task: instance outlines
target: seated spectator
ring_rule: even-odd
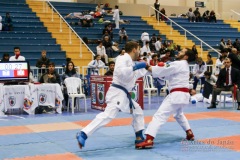
[[[115,65],[115,62],[114,61],[110,61],[109,64],[109,70],[103,75],[108,76],[113,76],[114,69]]]
[[[39,69],[39,71],[38,72],[40,77],[38,78],[42,77],[40,76],[46,72],[46,68],[48,68],[48,66],[50,62],[50,61],[46,56],[47,53],[46,50],[42,50],[41,54],[41,58],[37,60],[36,67],[40,68]]]
[[[10,61],[25,61],[25,57],[23,56],[21,56],[20,47],[14,47],[14,53],[15,55],[10,57],[9,60]]]
[[[208,10],[204,12],[202,17],[205,22],[210,22],[210,14],[209,10]]]
[[[237,51],[240,51],[240,42],[237,37],[234,43],[233,42],[233,47],[237,49]]]
[[[8,53],[4,53],[1,61],[4,62],[8,62],[9,60],[9,54]]]
[[[101,68],[105,67],[104,61],[103,63],[101,60],[101,56],[99,55],[95,55],[94,60],[91,61],[88,65],[89,69],[88,67],[88,74],[91,75],[100,75],[99,70]]]
[[[109,34],[112,40],[113,38],[113,28],[112,23],[109,23],[106,28],[107,29]]]
[[[233,46],[231,40],[232,39],[228,39],[226,44],[227,48],[233,48]]]
[[[50,62],[48,66],[48,70],[47,73],[43,74],[41,77],[39,82],[42,83],[58,83],[60,86],[61,82],[59,74],[55,71],[55,64],[52,62]]]
[[[211,84],[215,84],[217,80],[217,77],[212,74],[211,72],[207,71],[204,72],[205,81]]]
[[[171,53],[170,50],[165,50],[165,55],[162,57],[161,57],[160,61],[162,62],[166,62],[171,61],[171,56],[170,58]]]
[[[153,54],[155,55],[152,55],[152,59],[151,59],[149,64],[152,66],[157,66],[159,62],[157,54]]]
[[[203,61],[201,57],[199,57],[197,58],[197,62],[194,66],[193,71],[194,79],[193,88],[195,91],[199,80],[200,78],[201,80],[201,88],[203,84],[204,85],[205,80],[204,73],[207,69],[206,63]]]
[[[104,46],[103,45],[102,41],[100,41],[99,40],[98,45],[96,48],[97,52],[98,53],[96,54],[101,56],[101,60],[105,63],[105,66],[108,62],[108,55],[106,54],[106,50]]]
[[[0,15],[0,31],[2,31],[2,17]]]
[[[66,70],[62,77],[63,87],[64,98],[65,102],[65,106],[69,105],[68,104],[68,94],[67,89],[64,83],[64,80],[69,77],[75,77],[80,78],[80,76],[77,72],[75,68],[75,66],[73,62],[71,61],[70,60],[67,64]]]
[[[186,15],[187,15],[189,22],[195,22],[195,16],[192,10],[192,8],[190,8]]]
[[[104,5],[99,3],[98,2],[98,6],[97,4],[95,11],[95,15],[97,13],[101,13],[97,16],[95,17],[99,17],[100,14],[101,16],[106,14],[105,10],[103,9]]]
[[[122,27],[119,31],[119,41],[121,44],[124,39],[126,43],[128,40],[128,36],[126,31],[124,27]]]
[[[210,22],[215,21],[213,22],[217,23],[215,12],[213,10],[210,12],[210,16],[209,20]]]
[[[120,49],[119,48],[119,44],[115,42],[114,42],[112,46],[112,48],[113,54],[112,52],[113,56],[112,58],[114,58],[118,56]]]
[[[160,51],[162,44],[161,40],[162,41],[161,37],[158,37],[156,42],[155,45],[155,52],[156,50],[157,54],[160,54]]]
[[[71,13],[67,14],[69,15],[64,16],[65,19],[69,17],[72,18],[77,18],[81,19],[83,14],[81,13],[83,12],[75,12]]]
[[[227,49],[227,46],[223,38],[222,38],[220,42],[219,48],[221,51],[225,49],[226,47]]]
[[[109,36],[105,36],[102,42],[104,47],[105,47],[107,56],[109,57],[107,58],[113,58],[112,41],[111,43],[111,39],[110,41]]]
[[[13,24],[12,19],[10,15],[10,13],[6,13],[6,15],[4,23],[4,28],[3,26],[4,30],[5,31],[12,31],[13,29]]]
[[[192,13],[194,13],[196,22],[201,22],[202,20],[201,19],[201,15],[199,11],[199,8],[196,8],[194,12]]]

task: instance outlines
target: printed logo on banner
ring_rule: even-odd
[[[42,105],[43,104],[46,102],[47,96],[46,94],[42,93],[39,95],[39,101]]]
[[[91,86],[91,95],[92,99],[91,100],[93,104],[96,104],[96,92],[95,91],[96,87],[95,89],[96,84],[94,83],[92,83]]]
[[[134,101],[138,101],[139,93],[139,84],[135,84],[135,85],[132,89],[130,93],[131,97]]]
[[[100,105],[104,104],[104,98],[105,100],[104,93],[104,84],[97,84],[97,96],[99,104],[102,104]]]
[[[11,96],[7,99],[9,100],[9,104],[10,106],[14,106],[16,103],[16,98],[13,96]]]
[[[29,100],[26,98],[24,100],[24,109],[28,110],[28,108],[29,110],[33,102]]]

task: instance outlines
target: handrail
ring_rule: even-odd
[[[52,22],[53,20],[53,11],[55,11],[60,17],[60,32],[62,32],[61,29],[61,20],[65,22],[65,23],[69,28],[70,29],[69,32],[70,42],[69,42],[71,45],[71,30],[80,40],[80,58],[82,58],[82,42],[92,54],[92,59],[94,55],[95,57],[95,55],[92,51],[88,46],[82,39],[75,31],[62,16],[57,10],[51,3],[50,1],[47,1],[50,6],[51,6],[52,10]]]
[[[232,9],[231,10],[231,11],[239,16],[240,16],[240,13],[237,12]]]
[[[223,55],[222,54],[208,44],[193,34],[178,24],[172,20],[168,17],[163,14],[158,10],[156,10],[153,6],[149,5],[146,5],[158,12],[158,14],[160,14],[169,20],[170,20],[171,24],[171,28],[172,27],[172,23],[173,23],[179,27],[183,30],[185,31],[185,45],[186,43],[186,33],[188,33],[201,42],[201,55],[203,50],[202,44],[204,44],[210,48],[214,51],[218,53],[219,55]],[[150,16],[150,9],[149,11],[149,18]],[[159,22],[158,20],[158,24],[159,26]],[[172,29],[171,32],[172,34]]]

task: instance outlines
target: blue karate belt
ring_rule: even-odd
[[[112,86],[119,89],[123,91],[127,94],[127,97],[129,100],[130,113],[132,114],[133,113],[133,109],[135,109],[134,104],[133,104],[131,96],[127,90],[127,89],[117,84],[112,83],[112,85],[110,86]]]

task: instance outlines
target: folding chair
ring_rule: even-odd
[[[236,100],[232,91],[221,91],[219,97],[220,98],[219,107],[221,107],[221,100],[223,95],[224,101],[223,100],[224,107],[225,109],[226,97],[228,95],[232,95],[232,100],[233,108],[235,108]]]

